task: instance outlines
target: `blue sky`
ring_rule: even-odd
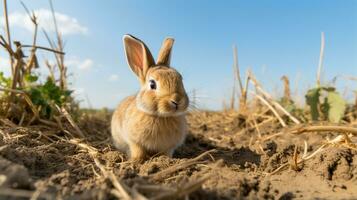
[[[128,32],[145,41],[156,58],[162,41],[167,35],[175,38],[172,65],[182,73],[187,91],[196,90],[201,108],[217,109],[221,108],[223,99],[229,99],[232,86],[232,44],[238,45],[239,63],[243,74],[249,66],[261,82],[273,95],[279,96],[282,90],[281,75],[289,76],[297,102],[304,102],[303,94],[309,87],[314,86],[320,47],[320,33],[325,31],[326,43],[323,76],[323,80],[326,84],[336,75],[357,77],[357,1],[351,0],[340,1],[324,0],[308,0],[298,1],[286,0],[264,1],[206,1],[202,0],[190,1],[186,0],[180,1],[108,0],[104,1],[94,0],[52,0],[60,19],[60,29],[64,32],[66,56],[71,77],[72,88],[77,90],[76,95],[85,107],[90,106],[97,108],[105,107],[114,108],[122,98],[134,93],[139,89],[138,81],[128,67],[123,52],[122,36]],[[19,1],[12,0],[8,2],[9,11],[13,16],[12,37],[30,44],[32,36],[31,27],[22,22],[25,13]],[[347,98],[352,99],[357,86],[357,82],[340,78],[337,82],[338,89]],[[48,17],[49,2],[44,0],[23,0],[31,10],[39,10],[44,18]],[[52,35],[50,24],[43,19],[43,26]],[[41,32],[38,44],[48,46]],[[40,53],[43,58],[53,59],[52,54]],[[0,60],[0,69],[7,66]],[[0,58],[7,58],[2,50]],[[46,74],[45,68],[40,73]]]

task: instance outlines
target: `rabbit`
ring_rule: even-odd
[[[139,80],[141,88],[136,95],[125,98],[119,105],[113,114],[111,122],[111,132],[113,141],[116,148],[124,152],[134,161],[143,161],[154,155],[164,155],[172,157],[174,150],[183,143],[187,133],[187,124],[185,115],[189,105],[189,100],[183,84],[183,79],[180,73],[170,66],[170,62],[172,47],[174,42],[174,38],[166,38],[163,43],[156,63],[147,46],[140,40],[130,35],[124,35],[123,40],[127,62],[131,69]]]

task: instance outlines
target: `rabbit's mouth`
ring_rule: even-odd
[[[177,116],[185,114],[188,106],[185,100],[186,99],[172,98],[168,98],[166,99],[162,99],[162,100],[158,102],[156,110],[157,110],[157,115],[162,116]]]
[[[141,101],[137,101],[136,104],[137,108],[141,111],[147,114],[162,117],[171,117],[180,116],[186,114],[187,110],[187,106],[185,105],[180,104],[176,102],[168,101],[162,103],[155,106],[149,105],[151,106],[146,105],[145,103]]]

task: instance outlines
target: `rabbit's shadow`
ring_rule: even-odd
[[[261,161],[261,155],[251,150],[247,147],[242,147],[238,148],[234,147],[223,147],[216,144],[200,135],[193,134],[189,134],[186,139],[184,144],[177,149],[174,154],[174,158],[193,158],[205,152],[214,149],[216,150],[210,154],[217,160],[220,159],[224,160],[225,164],[230,165],[238,165],[242,167],[248,166],[247,164],[259,166]]]

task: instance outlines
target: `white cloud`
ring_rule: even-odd
[[[120,77],[116,74],[112,74],[111,76],[110,74],[109,81],[114,82],[116,82],[119,78]]]
[[[4,57],[0,56],[0,72],[3,72],[5,76],[10,76],[11,74],[10,60],[6,57]]]
[[[94,63],[91,59],[85,59],[85,60],[80,63],[79,62],[78,68],[81,70],[86,70],[92,68],[92,67]]]
[[[80,24],[76,18],[67,15],[62,13],[55,12],[55,14],[59,31],[64,35],[77,34],[85,34],[88,32],[88,28]],[[9,19],[10,25],[20,27],[32,32],[34,31],[34,27],[31,21],[29,15],[24,12],[14,12],[9,14]],[[48,31],[55,32],[55,27],[54,25],[51,11],[47,9],[37,9],[39,10],[34,10],[36,17],[37,15],[39,26]],[[5,22],[4,17],[0,17],[0,24],[3,26]]]
[[[68,66],[72,67],[76,67],[80,70],[87,70],[91,69],[94,65],[94,61],[88,58],[83,60],[78,59],[80,58],[74,57],[72,58],[68,58],[70,59],[65,60],[65,64]]]

